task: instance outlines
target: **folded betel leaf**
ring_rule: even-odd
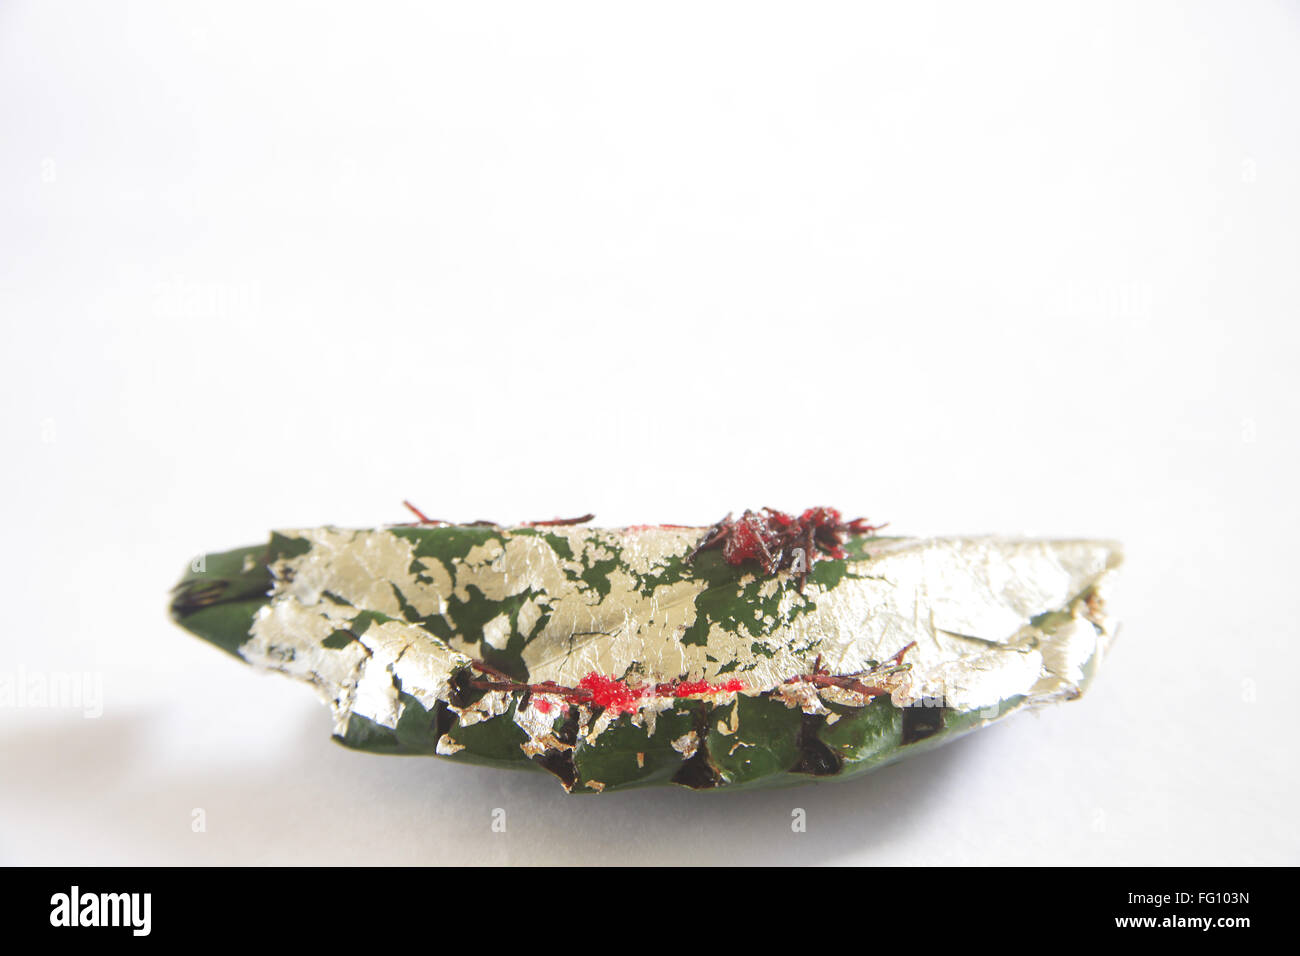
[[[381,753],[439,755],[453,760],[548,770],[571,792],[595,792],[669,782],[697,789],[731,789],[846,778],[931,747],[1023,708],[1078,696],[1090,682],[1113,634],[1102,593],[1121,558],[1119,545],[1109,541],[886,537],[870,524],[821,507],[794,516],[764,508],[704,529],[666,525],[597,529],[562,520],[511,526],[420,521],[368,530],[321,528],[275,532],[266,544],[198,558],[173,593],[172,614],[182,626],[256,667],[280,671],[310,683],[333,711],[335,738],[349,747]]]

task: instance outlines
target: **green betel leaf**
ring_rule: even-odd
[[[670,783],[695,789],[736,789],[848,778],[937,745],[1022,708],[1078,697],[1093,677],[1113,634],[1102,593],[1121,557],[1113,542],[982,538],[886,539],[864,522],[845,522],[832,509],[811,509],[798,516],[763,510],[707,528],[655,527],[596,529],[562,523],[526,526],[421,524],[361,530],[328,527],[275,532],[266,544],[197,558],[173,591],[171,613],[183,627],[256,667],[280,671],[310,684],[333,711],[335,739],[352,749],[548,771],[573,793],[597,793]]]
[[[802,719],[800,712],[771,697],[739,695],[730,704],[714,709],[710,715],[706,746],[708,759],[721,779],[720,785],[748,784],[761,779],[786,775],[797,765],[799,754],[799,735]]]
[[[852,769],[865,769],[873,763],[879,763],[901,748],[903,711],[894,705],[889,698],[877,698],[863,708],[834,707],[833,712],[837,718],[834,723],[824,723],[817,733],[818,738],[845,762]]]
[[[655,715],[653,732],[643,725],[634,724],[631,715],[623,714],[601,733],[577,738],[574,760],[579,782],[583,789],[595,792],[669,782],[682,765],[683,755],[673,747],[673,742],[690,733],[698,719],[697,708],[685,702],[675,702],[672,708]]]

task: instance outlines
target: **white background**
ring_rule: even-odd
[[[20,691],[0,713],[0,861],[14,863],[372,862],[1299,863],[1293,696],[1297,671],[1297,323],[1300,288],[1300,15],[1297,4],[539,4],[13,3],[0,5],[0,309],[4,360],[0,676]],[[748,795],[653,791],[567,798],[550,777],[352,753],[330,742],[328,715],[307,687],[255,674],[167,621],[168,590],[194,553],[259,542],[272,527],[402,521],[404,496],[440,517],[515,521],[596,511],[599,523],[709,523],[733,508],[830,504],[912,534],[998,532],[1121,538],[1129,556],[1113,605],[1124,623],[1114,654],[1084,700],[1015,719],[857,782]],[[28,705],[17,679],[89,672],[103,681],[103,715]],[[791,833],[791,808],[807,810],[807,833]],[[493,808],[507,811],[507,832],[490,832]]]

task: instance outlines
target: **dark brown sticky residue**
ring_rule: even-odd
[[[559,779],[566,791],[571,791],[577,782],[578,776],[572,750],[566,750],[550,749],[532,758],[534,762],[553,774]]]
[[[831,776],[839,773],[843,767],[843,758],[830,749],[816,734],[825,723],[825,714],[803,714],[797,742],[799,760],[789,772],[817,776]]]
[[[708,759],[707,750],[702,740],[693,756],[684,761],[672,778],[670,782],[698,790],[716,788],[722,784],[722,778]]]

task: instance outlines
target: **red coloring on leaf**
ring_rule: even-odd
[[[653,697],[683,697],[721,693],[734,693],[744,689],[744,683],[736,678],[717,685],[706,680],[690,681],[678,681],[647,687],[632,687],[621,681],[592,671],[580,681],[579,688],[591,694],[587,701],[596,706],[612,710],[616,713],[634,712],[642,700]]]
[[[736,692],[744,689],[743,681],[733,679],[721,684],[713,684],[705,680],[681,682],[675,685],[670,685],[672,695],[676,697],[683,697],[724,692]]]
[[[746,684],[735,677],[717,684],[704,680],[679,680],[647,686],[630,686],[624,681],[591,671],[574,687],[565,687],[550,681],[534,684],[516,682],[507,675],[481,661],[472,661],[471,666],[488,678],[470,681],[471,686],[492,690],[525,692],[526,706],[534,706],[543,714],[549,714],[557,705],[562,713],[568,713],[572,701],[611,711],[615,714],[635,713],[642,701],[654,698],[682,698],[744,691]],[[836,687],[852,691],[870,699],[891,693],[887,687],[864,683],[862,679],[875,675],[871,672],[849,675],[834,675],[822,667],[820,655],[814,663],[811,673],[798,675],[786,679],[784,683],[806,682],[818,687]],[[890,663],[898,667],[907,652],[915,646],[914,641],[895,654]],[[559,703],[537,695],[560,696]]]
[[[591,694],[590,700],[595,705],[619,713],[635,711],[637,699],[642,695],[620,681],[592,672],[580,680],[579,687]]]

